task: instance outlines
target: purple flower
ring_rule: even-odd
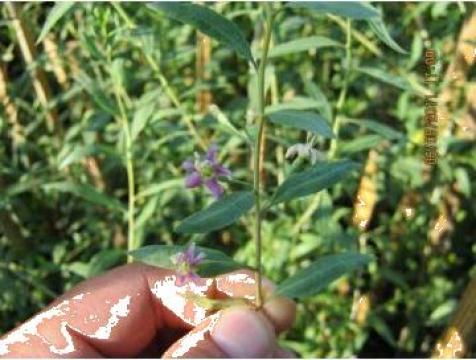
[[[174,264],[177,266],[177,285],[179,286],[183,285],[189,281],[193,281],[199,278],[196,272],[198,266],[205,258],[205,254],[202,252],[196,249],[195,243],[192,243],[185,251],[177,253],[173,259]]]
[[[217,199],[223,194],[224,190],[218,181],[219,177],[230,177],[232,172],[217,161],[218,148],[214,143],[208,150],[205,156],[200,157],[197,153],[194,160],[187,160],[181,165],[187,174],[185,181],[185,186],[188,188],[195,188],[204,185],[211,193]]]

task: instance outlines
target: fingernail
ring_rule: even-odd
[[[225,310],[211,333],[213,339],[220,349],[230,357],[243,358],[249,358],[266,357],[270,355],[275,347],[275,339],[274,330],[272,326],[265,316],[249,308],[243,307]]]

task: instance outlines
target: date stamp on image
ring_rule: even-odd
[[[431,94],[425,96],[424,107],[424,117],[423,121],[424,129],[424,162],[429,165],[436,165],[438,162],[438,115],[436,91],[433,90]],[[436,50],[427,47],[424,54],[425,60],[425,84],[429,89],[434,89],[438,79],[437,67]]]

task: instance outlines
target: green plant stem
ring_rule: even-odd
[[[261,252],[262,248],[261,227],[262,218],[261,205],[261,172],[260,170],[262,166],[261,162],[260,151],[265,133],[265,125],[266,121],[265,116],[265,72],[268,53],[272,29],[273,16],[268,16],[265,25],[264,45],[258,71],[258,124],[259,128],[254,150],[254,175],[254,191],[256,212],[255,225],[256,257],[256,304],[257,308],[261,308],[263,304],[262,285],[262,265]]]
[[[128,220],[128,235],[127,248],[128,252],[136,249],[137,247],[135,236],[135,178],[133,162],[133,144],[126,111],[119,88],[116,84],[114,93],[119,107],[121,121],[125,139],[125,151],[126,169],[128,181],[128,210],[127,214]],[[132,262],[132,258],[129,254],[128,258],[128,262]]]
[[[345,49],[346,55],[346,67],[344,77],[344,81],[338,100],[336,107],[336,114],[333,125],[333,129],[334,137],[331,142],[329,152],[329,159],[334,158],[337,152],[337,144],[339,136],[341,121],[341,117],[340,113],[344,104],[347,95],[349,79],[351,70],[352,60],[352,53],[351,49],[352,41],[352,35],[351,20],[347,18],[346,37],[346,45]]]

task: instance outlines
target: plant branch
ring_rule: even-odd
[[[255,226],[256,256],[256,266],[257,270],[256,275],[256,307],[261,308],[263,304],[262,285],[262,271],[261,250],[262,246],[261,231],[262,212],[261,211],[261,168],[263,159],[260,155],[260,151],[265,133],[265,85],[265,72],[268,53],[271,36],[273,16],[268,16],[265,25],[264,46],[258,70],[258,124],[259,128],[254,150],[254,166],[253,170],[254,174],[254,191],[256,211]]]
[[[128,182],[128,210],[127,214],[128,218],[128,231],[127,250],[131,251],[137,248],[137,245],[135,241],[135,178],[133,162],[133,144],[126,111],[121,94],[121,92],[117,85],[115,85],[114,90],[115,97],[118,104],[125,140],[125,155],[126,167]],[[133,261],[129,254],[128,258],[128,262]]]

